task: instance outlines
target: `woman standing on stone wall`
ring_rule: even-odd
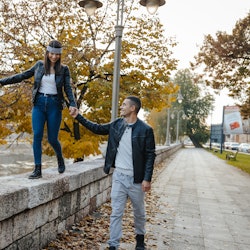
[[[33,179],[42,178],[42,141],[45,123],[47,123],[48,141],[53,148],[56,154],[58,162],[58,172],[62,174],[65,170],[65,166],[60,143],[58,137],[62,115],[63,104],[64,102],[63,92],[65,92],[69,102],[69,111],[71,115],[77,111],[76,104],[70,83],[70,72],[68,66],[61,64],[62,44],[56,40],[52,40],[49,44],[46,49],[44,61],[39,60],[33,67],[21,73],[6,78],[0,79],[0,85],[5,85],[17,83],[34,76],[34,83],[32,95],[32,100],[33,104],[32,115],[33,143],[33,152],[35,165],[34,170],[28,178]]]

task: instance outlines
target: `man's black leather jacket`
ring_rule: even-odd
[[[155,154],[155,143],[153,131],[151,127],[141,120],[137,118],[137,122],[133,125],[132,130],[132,151],[134,174],[134,183],[140,183],[144,180],[151,181],[154,166]],[[115,167],[114,165],[118,146],[121,138],[127,125],[125,119],[119,118],[112,122],[105,124],[100,124],[94,123],[88,120],[79,114],[76,118],[81,124],[91,131],[96,134],[105,135],[109,134],[106,155],[105,160],[104,171],[107,175],[109,172],[111,167]]]
[[[34,76],[34,84],[32,94],[32,101],[34,104],[39,89],[41,84],[41,80],[44,74],[44,65],[43,63],[40,59],[34,66],[27,70],[23,72],[6,78],[0,79],[0,84],[3,85],[18,83],[26,79],[30,78]],[[55,77],[57,92],[60,100],[63,108],[64,99],[63,92],[63,89],[66,94],[69,102],[69,106],[76,107],[76,105],[74,97],[71,86],[70,85],[70,72],[68,66],[64,65],[62,65],[59,75],[57,73]]]

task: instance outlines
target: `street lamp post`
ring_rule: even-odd
[[[177,115],[177,119],[176,132],[176,145],[179,141],[179,124],[180,114],[182,114],[182,119],[185,119],[186,116],[184,111],[182,110],[175,110],[171,115],[172,118],[174,118],[174,114],[176,111]]]
[[[124,30],[123,22],[124,4],[124,0],[117,0],[117,17],[115,29],[115,45],[114,68],[113,78],[112,95],[112,108],[111,119],[112,121],[116,119],[118,115],[119,90],[120,82],[120,76],[121,54],[121,47],[123,28]],[[92,15],[94,14],[96,9],[102,7],[103,4],[98,0],[83,0],[79,2],[79,6],[83,7],[88,15]],[[155,14],[155,13],[160,5],[161,6],[165,4],[165,0],[139,0],[141,5],[146,7],[150,15],[151,14]]]
[[[170,108],[168,108],[167,111],[167,124],[166,139],[166,144],[165,142],[166,146],[170,146],[170,138],[169,134],[170,120]]]
[[[166,146],[170,146],[170,107],[169,108],[168,106],[167,113],[167,125],[166,136],[166,140],[165,144]],[[179,92],[177,98],[178,103],[182,103],[183,97],[180,91]],[[170,106],[171,103],[170,104],[171,93],[168,98],[168,105]]]

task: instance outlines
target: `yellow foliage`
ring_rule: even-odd
[[[93,17],[89,19],[81,8],[77,8],[71,1],[54,0],[52,5],[50,0],[44,0],[42,6],[39,2],[31,0],[32,12],[28,5],[19,4],[17,9],[13,7],[16,3],[12,1],[2,0],[0,27],[4,26],[4,30],[0,28],[0,33],[4,47],[0,60],[0,65],[6,65],[1,69],[6,75],[22,71],[29,68],[39,59],[43,59],[44,50],[52,36],[63,43],[62,62],[68,65],[70,69],[78,106],[90,120],[100,123],[110,122],[111,113],[112,92],[114,65],[114,29],[116,14],[115,1],[105,1],[109,8],[103,8]],[[126,8],[130,1],[125,1],[125,7],[124,20],[126,20],[126,27],[122,41],[119,102],[129,95],[135,95],[141,98],[144,110],[148,111],[153,109],[160,110],[169,105],[169,95],[178,92],[178,86],[173,85],[170,80],[171,71],[176,69],[177,61],[171,57],[171,48],[175,46],[175,42],[165,37],[163,27],[160,23],[158,18],[151,18],[144,16],[137,18],[133,12],[138,6],[134,8]],[[22,83],[6,87],[6,94],[0,97],[0,118],[3,122],[4,131],[9,123],[13,124],[13,131],[26,131],[31,134],[31,113],[32,105],[31,100],[32,78]],[[66,157],[75,158],[86,156],[92,154],[99,154],[99,146],[107,137],[95,135],[81,126],[79,128],[79,139],[74,130],[73,119],[69,117],[67,107],[63,112],[63,119],[59,136],[63,148],[63,152]],[[54,154],[44,139],[44,153]],[[11,57],[15,58],[15,62],[6,59]],[[0,131],[0,138],[4,137],[4,132]],[[29,34],[32,29],[32,36]],[[105,13],[108,9],[109,13]]]

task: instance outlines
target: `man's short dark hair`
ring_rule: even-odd
[[[138,113],[141,107],[141,101],[138,97],[134,96],[129,96],[125,98],[128,99],[131,101],[132,105],[134,105],[136,109],[136,113]]]

